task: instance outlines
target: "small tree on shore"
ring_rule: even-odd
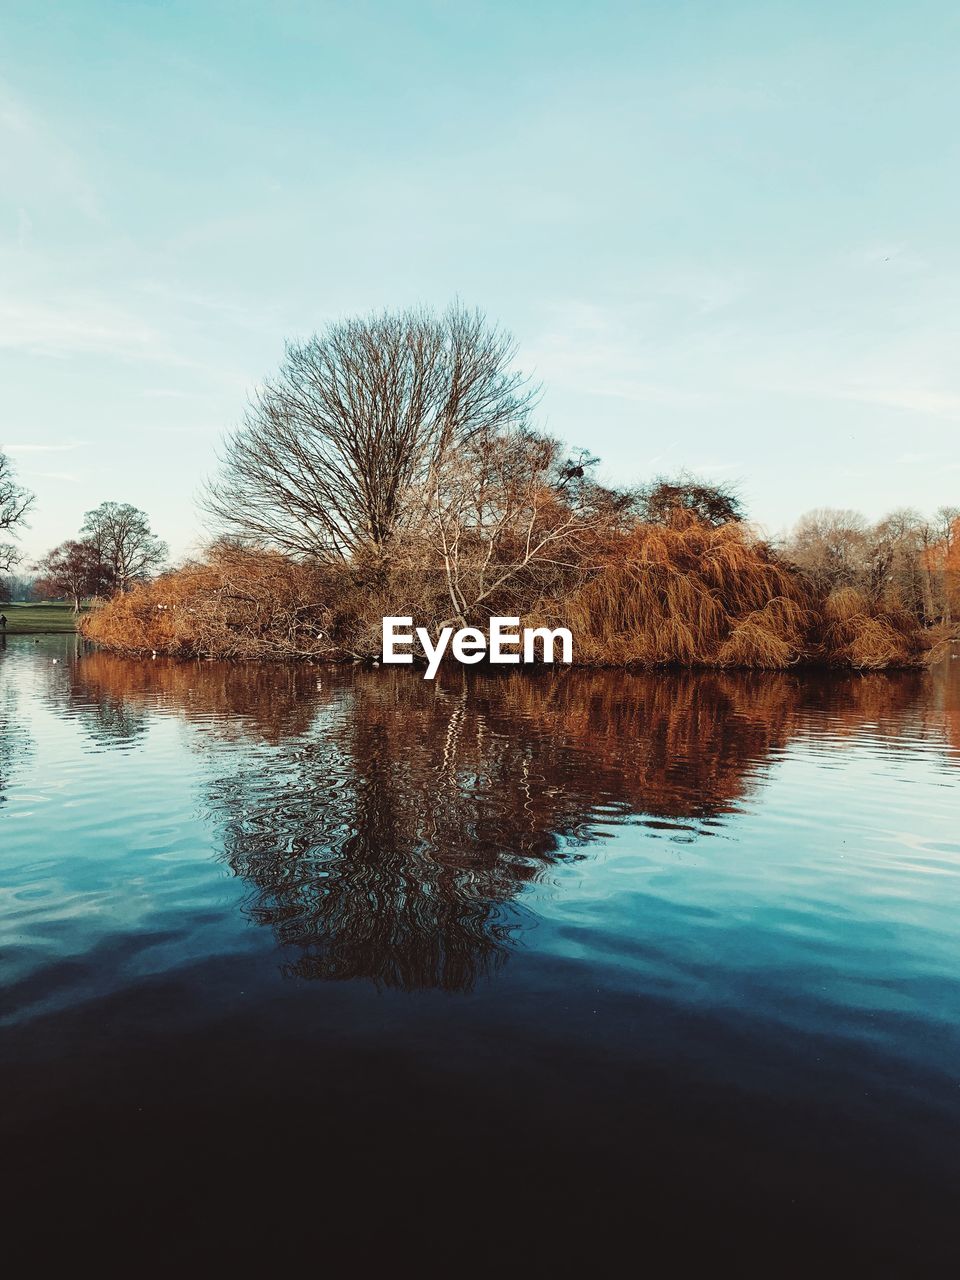
[[[98,547],[89,539],[65,541],[53,549],[33,567],[38,575],[33,587],[40,599],[68,598],[72,601],[74,612],[79,612],[83,598],[109,593],[111,586],[108,567],[102,562]]]

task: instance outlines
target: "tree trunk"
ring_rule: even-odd
[[[933,596],[932,575],[928,562],[921,570],[921,582],[924,617],[927,624],[932,624],[935,620],[935,609]]]

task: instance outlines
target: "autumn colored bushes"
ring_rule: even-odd
[[[667,523],[641,523],[601,548],[598,568],[571,597],[558,603],[557,612],[576,637],[581,660],[642,666],[695,665],[781,668],[804,656],[810,621],[810,604],[803,586],[739,521],[714,525],[678,507]]]
[[[676,509],[665,523],[637,522],[600,532],[578,545],[578,559],[544,576],[531,571],[513,577],[500,593],[494,592],[467,621],[481,625],[490,614],[519,614],[523,625],[568,625],[574,636],[574,661],[587,665],[676,666],[782,669],[802,662],[868,670],[917,665],[923,658],[923,634],[915,619],[904,610],[870,601],[853,588],[841,588],[823,596],[802,573],[781,559],[740,520],[714,525],[692,512]],[[206,557],[113,599],[82,622],[83,635],[119,652],[241,659],[357,660],[378,656],[383,615],[413,615],[418,625],[437,627],[451,611],[443,574],[425,547],[420,560],[410,548],[404,560],[373,571],[305,562],[280,553],[220,543]]]
[[[915,666],[923,659],[924,636],[916,620],[905,611],[874,602],[849,588],[822,595],[804,574],[779,557],[740,520],[716,525],[678,508],[665,524],[639,523],[624,536],[604,548],[600,566],[570,598],[558,604],[557,616],[574,631],[580,661],[645,667],[664,666],[781,669],[800,663],[869,669]]]

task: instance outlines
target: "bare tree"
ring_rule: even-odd
[[[873,600],[899,604],[929,621],[933,615],[932,599],[925,597],[921,560],[923,520],[917,511],[907,508],[898,508],[884,516],[866,531],[865,542],[868,575],[866,589]]]
[[[946,505],[939,507],[934,517],[934,523],[939,537],[948,542],[957,535],[957,523],[960,519],[960,507],[951,505]]]
[[[524,426],[536,392],[511,367],[516,348],[510,336],[488,324],[481,313],[454,306],[441,315],[415,309],[345,320],[304,342],[288,344],[280,372],[257,392],[240,427],[225,441],[219,477],[207,485],[203,502],[222,530],[233,536],[322,561],[383,564],[401,534],[423,520],[423,497],[439,460],[454,446],[479,434]]]
[[[11,602],[31,602],[34,598],[34,579],[32,574],[12,573],[0,577],[0,599]]]
[[[786,551],[790,558],[805,571],[820,591],[827,592],[838,586],[863,585],[868,564],[867,523],[858,511],[822,508],[807,513],[800,518],[787,540]]]
[[[40,598],[68,598],[72,600],[75,614],[79,611],[83,598],[104,594],[110,590],[109,571],[102,559],[97,545],[90,539],[64,541],[52,550],[33,567],[38,575],[33,587]]]
[[[127,503],[105,502],[98,507],[86,513],[81,531],[84,539],[92,545],[106,579],[115,589],[124,592],[135,582],[145,579],[162,566],[167,556],[167,545],[151,532],[148,516],[142,511]]]
[[[24,522],[26,515],[34,501],[34,495],[20,485],[17,481],[11,464],[6,455],[0,452],[0,533],[13,532]],[[0,571],[7,571],[19,561],[20,555],[16,547],[9,543],[0,542]]]
[[[922,537],[923,547],[921,557],[926,584],[926,591],[936,603],[941,619],[947,623],[952,623],[956,603],[960,598],[960,519],[960,508],[946,505],[939,508],[932,519],[924,524]]]
[[[734,487],[727,485],[706,483],[687,473],[682,473],[674,477],[659,477],[641,489],[639,496],[641,519],[648,523],[670,525],[678,511],[695,515],[698,519],[714,527],[744,520],[743,505]]]
[[[433,471],[427,498],[432,560],[441,562],[454,615],[437,626],[457,620],[464,622],[494,605],[526,613],[575,568],[582,568],[585,542],[602,523],[608,527],[632,501],[630,495],[613,493],[592,482],[588,473],[597,460],[584,453],[566,458],[557,441],[525,428],[511,431],[478,431],[462,444],[444,450]]]

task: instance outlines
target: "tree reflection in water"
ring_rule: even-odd
[[[31,738],[20,718],[16,686],[6,653],[7,647],[4,637],[0,654],[0,808],[6,803],[10,780],[16,768],[34,750]]]
[[[87,646],[77,637],[71,662],[68,658],[44,665],[43,672],[46,683],[46,698],[57,710],[78,722],[100,750],[129,750],[135,748],[148,731],[151,714],[158,706],[159,696],[154,682],[137,675],[149,669],[141,662],[123,664],[130,669],[122,672],[118,668],[119,659],[106,660],[106,655],[87,652]]]
[[[816,738],[818,748],[831,751],[862,732],[876,740],[906,732],[957,751],[958,681],[944,678],[942,697],[929,698],[930,674],[828,678],[729,673],[642,674],[576,671],[542,675],[448,672],[443,682],[427,683],[412,672],[128,661],[93,652],[75,664],[68,699],[105,739],[111,737],[118,706],[132,719],[154,711],[178,714],[199,726],[194,738],[205,757],[203,807],[219,833],[225,861],[251,887],[246,907],[253,921],[270,927],[288,954],[285,972],[303,978],[361,978],[389,986],[467,991],[506,959],[525,923],[522,889],[560,864],[587,856],[585,850],[610,823],[639,822],[661,829],[666,839],[685,840],[723,825],[791,740]]]

